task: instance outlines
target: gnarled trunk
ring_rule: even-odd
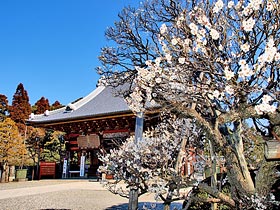
[[[255,193],[255,188],[254,183],[247,165],[248,165],[244,155],[243,145],[243,141],[241,136],[241,132],[240,125],[239,123],[238,127],[228,138],[230,145],[226,152],[227,168],[233,195],[233,196],[237,196],[237,200],[242,195],[238,195],[235,193],[246,195],[250,195]]]
[[[256,178],[255,184],[256,182],[256,193],[261,196],[265,196],[268,195],[271,189],[273,184],[275,183],[278,178],[275,174],[275,168],[279,163],[280,165],[280,161],[274,161],[268,162],[265,160],[263,160],[262,164],[257,174],[255,180]]]

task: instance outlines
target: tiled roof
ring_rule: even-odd
[[[95,117],[107,115],[111,115],[120,113],[131,112],[128,106],[123,97],[117,95],[116,89],[109,87],[99,86],[92,92],[87,96],[76,102],[65,107],[52,111],[47,112],[44,114],[37,115],[33,115],[27,122],[34,124],[57,122]]]

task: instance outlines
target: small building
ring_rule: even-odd
[[[118,88],[99,86],[87,96],[69,104],[65,107],[51,111],[47,111],[43,114],[31,116],[27,123],[34,127],[41,127],[47,129],[51,129],[64,132],[65,134],[64,138],[67,150],[65,158],[67,166],[67,173],[64,166],[64,176],[68,177],[75,176],[85,176],[92,177],[96,176],[98,167],[101,164],[98,159],[98,152],[107,152],[121,144],[124,140],[135,132],[135,124],[136,116],[129,108],[125,100],[119,93],[126,86],[119,86]],[[158,112],[152,112],[145,113],[144,129],[157,123],[158,117],[157,119]]]

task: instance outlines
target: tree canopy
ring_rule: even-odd
[[[41,97],[35,104],[33,108],[32,106],[34,114],[43,114],[46,110],[50,110],[50,105],[48,99],[44,98],[46,97]]]
[[[27,156],[26,158],[27,151],[22,137],[20,134],[15,122],[10,118],[6,118],[3,122],[0,122],[0,162],[4,169],[3,175],[5,172],[7,164],[13,165],[17,165],[21,166],[25,163]]]
[[[7,98],[5,95],[0,94],[0,121],[3,121],[6,117],[8,114],[9,107],[8,103],[8,99]]]
[[[12,104],[10,107],[10,115],[11,119],[15,121],[19,129],[20,133],[24,134],[25,130],[25,122],[27,118],[28,120],[30,113],[31,115],[31,106],[29,102],[29,97],[27,92],[24,88],[23,84],[21,83],[17,86],[15,94],[13,96]]]
[[[279,141],[279,118],[279,76],[280,54],[279,43],[280,21],[279,17],[280,7],[276,1],[224,1],[220,0],[214,1],[201,0],[197,1],[163,0],[145,1],[139,9],[125,8],[119,16],[120,21],[115,23],[115,27],[108,29],[106,35],[117,44],[113,47],[103,48],[100,58],[104,65],[98,71],[106,78],[106,82],[112,85],[130,81],[133,88],[128,101],[132,110],[136,112],[145,112],[147,101],[151,104],[159,104],[163,110],[171,111],[184,118],[192,118],[205,129],[214,147],[214,154],[222,154],[225,158],[230,189],[230,196],[218,192],[215,186],[208,187],[202,184],[198,186],[200,190],[205,192],[234,208],[247,208],[256,207],[261,203],[261,207],[271,205],[270,198],[270,189],[276,180],[276,162],[271,163],[262,158],[256,170],[256,177],[251,176],[248,159],[245,155],[246,151],[244,134],[249,128],[244,126],[248,123],[256,129],[258,138],[249,139],[252,145],[257,139],[261,139],[263,146],[267,140]],[[270,174],[266,179],[263,174]]]

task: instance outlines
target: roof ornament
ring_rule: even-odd
[[[49,110],[45,110],[44,114],[45,116],[49,116],[50,112],[49,114]]]
[[[32,120],[35,118],[34,112],[33,114],[32,112],[29,116],[29,119]]]
[[[66,106],[65,111],[66,112],[71,112],[75,110],[76,110],[76,106],[74,104],[70,103]]]

